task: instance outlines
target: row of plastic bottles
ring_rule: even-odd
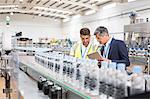
[[[39,54],[35,54],[35,61],[37,62],[49,70],[52,76],[61,81],[69,84],[79,89],[86,91],[87,93],[91,93],[93,95],[99,95],[99,69],[97,65],[97,61],[95,60],[91,60],[79,59],[69,56],[57,53],[37,53]]]
[[[52,75],[57,79],[61,81],[69,84],[76,87],[77,88],[85,91],[93,95],[101,95],[99,96],[103,99],[110,97],[108,98],[120,99],[121,97],[125,97],[130,95],[144,92],[146,90],[150,90],[150,76],[148,75],[144,75],[142,72],[142,68],[139,66],[135,66],[132,71],[133,73],[132,75],[128,75],[126,71],[125,64],[121,63],[115,64],[117,63],[111,62],[112,63],[105,62],[101,62],[101,66],[100,70],[96,63],[99,63],[95,60],[78,59],[73,57],[58,53],[37,53],[39,54],[35,54],[35,61],[37,62],[49,70],[51,74]]]
[[[124,97],[128,97],[132,95],[137,94],[143,93],[147,91],[150,91],[150,75],[143,74],[142,71],[142,67],[140,66],[134,66],[132,69],[132,73],[130,76],[126,71],[125,64],[121,63],[119,63],[117,64],[113,62],[108,64],[109,63],[102,61],[104,62],[101,62],[102,67],[101,68],[99,73],[104,76],[100,77],[100,97],[103,99],[109,99],[107,98],[114,99],[120,99]]]

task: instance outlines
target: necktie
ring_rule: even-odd
[[[105,46],[103,45],[101,49],[101,55],[103,55]]]

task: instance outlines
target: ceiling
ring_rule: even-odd
[[[97,11],[103,6],[110,3],[115,2],[123,2],[128,0],[0,0],[0,14],[13,13],[13,14],[16,13],[24,14],[35,15],[46,17],[49,17],[53,19],[65,19],[69,17],[71,17],[75,15],[84,15],[88,12],[86,11]]]

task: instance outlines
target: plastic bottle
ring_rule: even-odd
[[[118,63],[117,66],[116,82],[115,88],[116,88],[115,94],[115,98],[118,99],[122,98],[123,97],[127,96],[127,88],[128,76],[126,71],[125,70],[125,64],[123,63]]]
[[[132,81],[131,90],[131,94],[136,94],[141,93],[145,91],[145,81],[144,76],[142,72],[142,67],[140,66],[134,66],[133,68]]]
[[[99,95],[99,69],[97,65],[99,63],[95,60],[91,60],[91,65],[90,63],[91,67],[90,80],[90,91],[92,95]]]
[[[100,88],[99,89],[100,99],[107,99],[107,89],[106,91],[107,87],[106,83],[107,81],[107,76],[108,66],[108,62],[104,61],[101,62],[101,67],[99,71],[99,75],[100,77],[99,78],[100,82],[99,80]]]
[[[150,75],[146,74],[148,75],[145,75],[144,77],[146,81],[146,92],[150,92]]]
[[[106,83],[107,87],[106,91],[107,93],[107,97],[111,99],[114,99],[115,95],[115,91],[116,77],[116,63],[115,62],[111,62],[110,64],[109,62],[109,67],[107,73],[107,79]]]
[[[81,72],[80,68],[82,67],[82,63],[81,65],[82,61],[81,59],[77,59],[76,72],[76,87],[79,88],[80,88],[80,82],[81,76]]]
[[[72,85],[76,87],[77,83],[76,81],[76,77],[77,67],[76,69],[77,65],[77,62],[74,62],[72,65],[74,66],[72,67],[74,70],[73,74],[72,75]]]
[[[59,71],[59,78],[62,82],[63,80],[63,68],[64,62],[63,64],[64,60],[64,55],[61,55],[59,59],[59,66],[60,64]]]
[[[70,70],[69,77],[70,75],[69,83],[72,85],[74,85],[75,81],[74,83],[75,79],[75,75],[76,71],[75,72],[76,64],[76,58],[74,57],[70,57],[70,62],[71,62],[70,66]]]
[[[81,73],[79,82],[80,84],[80,89],[83,90],[84,90],[84,89],[85,85],[84,87],[85,81],[85,76],[86,70],[85,72],[85,67],[80,67],[80,73]]]
[[[85,63],[85,72],[86,70],[85,77],[85,84],[84,85],[86,93],[90,93],[90,71],[91,69],[90,60],[86,60]]]

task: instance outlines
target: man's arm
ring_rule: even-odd
[[[111,60],[114,62],[121,63],[125,63],[127,67],[128,66],[130,65],[130,63],[128,53],[127,47],[126,46],[124,42],[123,41],[119,41],[117,45],[119,53],[120,59],[118,60]]]

